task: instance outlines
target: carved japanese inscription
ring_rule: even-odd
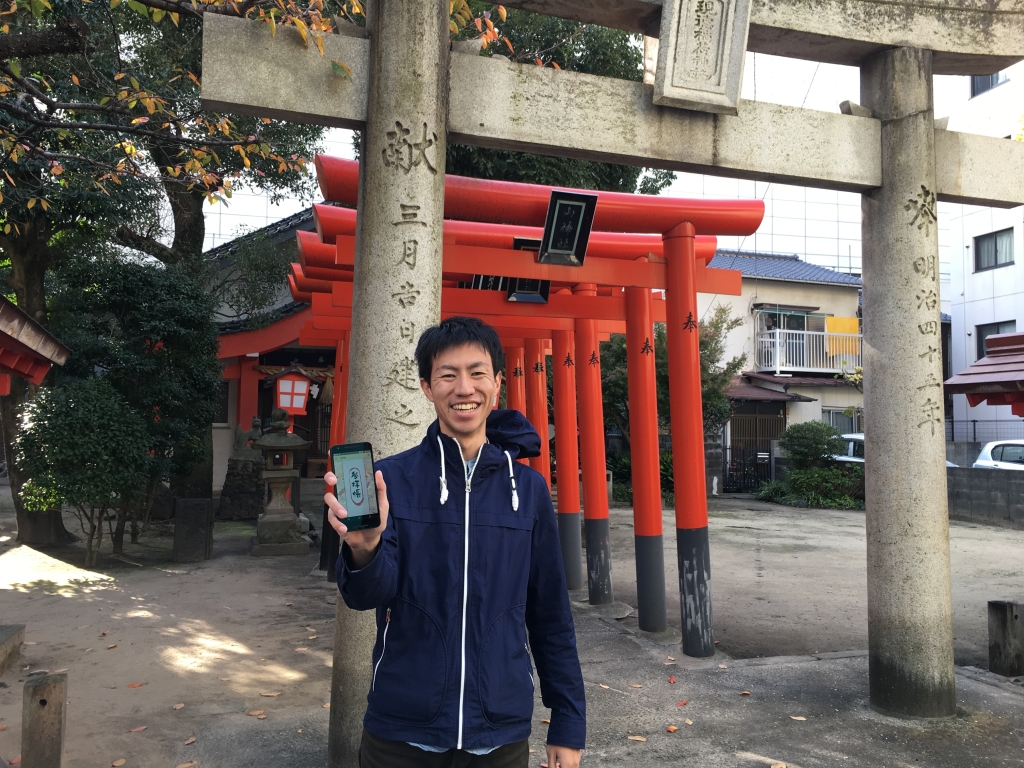
[[[723,114],[737,114],[749,23],[751,0],[663,0],[661,30],[653,103]]]

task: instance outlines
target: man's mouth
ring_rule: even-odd
[[[461,412],[469,412],[474,410],[478,408],[480,404],[474,403],[458,403],[451,406],[452,409]]]

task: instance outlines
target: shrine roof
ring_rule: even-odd
[[[977,361],[945,382],[945,393],[950,394],[983,394],[1024,392],[1024,333],[1012,333],[988,336],[986,340],[986,356]]]
[[[294,239],[296,230],[313,230],[313,209],[310,207],[290,216],[286,217],[266,226],[225,242],[205,252],[206,259],[217,259],[223,262],[228,260],[242,243],[257,236],[266,236],[274,243],[279,244]]]
[[[856,286],[861,286],[862,282],[860,277],[802,261],[797,255],[747,251],[727,250],[719,248],[708,267],[741,271],[743,276],[786,281]]]

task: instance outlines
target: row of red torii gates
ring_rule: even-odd
[[[626,333],[639,625],[655,633],[667,629],[653,322],[667,323],[676,526],[684,652],[694,657],[714,654],[698,334],[697,292],[740,295],[741,273],[706,267],[716,249],[716,235],[751,235],[761,223],[765,207],[760,200],[725,201],[684,199],[600,192],[583,266],[538,263],[535,252],[513,249],[515,238],[540,239],[552,191],[551,187],[448,176],[446,180],[441,316],[476,315],[497,329],[507,356],[506,406],[523,411],[542,437],[542,455],[528,462],[550,482],[546,358],[550,353],[553,365],[557,508],[564,567],[569,590],[583,588],[579,486],[574,468],[581,467],[588,598],[594,606],[613,602],[599,343],[613,333]],[[314,206],[315,232],[298,232],[298,261],[288,278],[293,298],[312,304],[312,316],[304,320],[298,336],[301,346],[336,346],[335,393],[330,434],[332,444],[345,442],[348,340],[351,323],[359,163],[320,155],[315,162],[324,200],[352,207]],[[480,274],[551,281],[548,303],[510,303],[501,292],[456,287]],[[411,358],[396,365],[384,385],[419,390],[416,363]],[[239,414],[246,399],[254,401],[257,373],[240,370]],[[372,436],[350,435],[350,440],[372,440]]]

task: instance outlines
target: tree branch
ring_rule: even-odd
[[[200,19],[206,13],[244,17],[249,10],[256,5],[257,0],[246,0],[242,4],[233,3],[221,4],[203,3],[194,5],[190,2],[177,2],[173,0],[138,0],[142,5],[172,13],[183,13]]]
[[[181,260],[180,255],[174,250],[150,237],[136,233],[123,224],[116,230],[116,239],[121,244],[152,256],[166,264],[172,264]]]
[[[17,59],[56,54],[83,54],[89,51],[87,43],[90,29],[85,20],[79,17],[68,17],[60,20],[57,25],[47,30],[28,32],[22,34],[0,36],[0,59]]]

